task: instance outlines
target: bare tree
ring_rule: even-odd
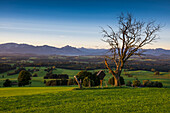
[[[121,73],[126,61],[132,56],[135,55],[139,55],[143,52],[139,51],[143,48],[142,47],[150,43],[157,39],[157,37],[158,37],[156,33],[160,30],[161,26],[159,24],[157,25],[156,26],[154,20],[147,23],[146,23],[142,21],[138,21],[130,14],[125,15],[122,13],[118,18],[118,25],[119,25],[117,33],[111,26],[108,26],[109,30],[110,28],[110,33],[109,33],[104,29],[102,28],[103,37],[104,37],[103,41],[107,42],[110,46],[111,48],[109,49],[110,54],[106,56],[105,57],[105,64],[109,71],[113,76],[114,78],[115,86],[121,86],[120,81],[120,77]],[[109,65],[111,60],[113,63],[114,61],[115,67],[112,67]]]

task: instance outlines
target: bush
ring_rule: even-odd
[[[163,84],[160,82],[156,81],[154,84],[155,87],[159,87],[159,88],[163,87]]]
[[[143,85],[146,87],[159,87],[159,88],[163,87],[163,84],[162,83],[157,81],[155,82],[147,80],[145,83],[143,81]]]
[[[123,77],[121,75],[120,77],[120,81],[121,85],[125,85],[125,82]]]
[[[44,80],[44,84],[46,84],[46,80]]]
[[[21,86],[29,85],[31,83],[29,82],[31,79],[31,75],[29,71],[22,70],[19,74],[18,79],[18,85]]]
[[[108,84],[114,85],[115,84],[114,81],[114,77],[113,77],[109,79]],[[121,75],[120,77],[120,81],[121,85],[124,85],[125,84],[124,79]]]
[[[33,77],[37,77],[39,76],[35,73],[34,75],[33,73]]]
[[[92,78],[89,76],[92,76],[92,73],[87,71],[82,71],[84,70],[80,71],[77,75],[77,77],[80,81],[80,79],[83,80],[84,80],[85,76],[86,77]]]
[[[44,77],[44,79],[69,79],[69,76],[66,74],[57,74],[47,73]]]
[[[46,86],[60,86],[67,85],[68,80],[51,80],[47,82],[46,81]]]
[[[90,83],[91,86],[94,86],[94,81],[87,77],[86,76],[83,80],[83,86],[88,87]]]
[[[100,80],[98,76],[97,75],[98,72],[96,72],[92,74],[91,72],[85,71],[83,71],[83,70],[79,72],[76,77],[79,78],[77,79],[82,81],[82,85],[83,83],[83,79],[84,81],[85,77],[87,77],[91,80],[93,81],[93,86],[97,86],[100,85]]]
[[[69,79],[67,85],[74,85],[74,80],[73,79]]]
[[[127,81],[126,86],[132,86],[132,82],[131,81]]]
[[[93,73],[90,77],[90,79],[94,81],[94,86],[99,86],[100,84],[100,79],[97,75],[98,72]]]
[[[133,87],[139,87],[141,84],[142,83],[138,80],[134,80],[133,83]]]
[[[144,86],[147,87],[153,87],[154,86],[154,82],[150,81],[146,82]]]
[[[4,87],[11,87],[12,86],[12,82],[8,79],[7,78],[3,84]]]
[[[142,81],[144,86],[146,86],[147,83],[148,85],[149,80],[144,80]]]
[[[159,71],[155,71],[154,74],[155,75],[160,75]]]

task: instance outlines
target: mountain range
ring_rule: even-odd
[[[44,55],[63,55],[70,56],[87,55],[104,55],[106,54],[108,50],[106,49],[97,49],[81,48],[72,47],[68,45],[64,47],[58,48],[46,45],[40,46],[36,46],[25,44],[10,43],[6,43],[4,44],[0,44],[0,54],[27,54]],[[156,48],[158,49],[145,49],[145,50],[144,54],[157,56],[166,55],[170,56],[170,50],[166,50],[161,48]]]

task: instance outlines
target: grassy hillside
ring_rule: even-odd
[[[0,105],[0,112],[7,112],[11,113],[26,112],[26,113],[33,112],[39,112],[37,113],[44,112],[52,113],[54,112],[58,113],[63,112],[75,113],[90,112],[108,113],[115,112],[115,113],[119,112],[126,113],[124,112],[155,113],[166,113],[170,112],[170,107],[169,109],[170,103],[169,99],[170,97],[170,88],[118,88],[96,89],[73,90],[70,90],[74,88],[62,87],[48,87],[44,88],[34,87],[26,87],[22,88],[0,88],[0,100],[1,104]]]
[[[166,113],[170,112],[170,107],[169,109],[170,103],[169,99],[170,97],[170,73],[161,72],[159,76],[153,76],[153,72],[145,71],[130,71],[129,74],[133,75],[133,77],[129,77],[122,74],[125,80],[125,82],[129,80],[132,81],[137,77],[140,81],[148,79],[154,81],[158,81],[163,82],[164,88],[130,88],[126,87],[120,88],[115,88],[110,86],[106,88],[102,89],[97,87],[93,88],[88,88],[81,90],[74,90],[78,87],[76,86],[50,87],[43,87],[45,86],[43,82],[44,81],[43,76],[47,73],[44,71],[45,67],[41,67],[39,72],[35,72],[38,74],[38,77],[32,77],[32,87],[20,87],[14,86],[10,88],[3,88],[5,87],[0,88],[0,112],[4,113],[7,112],[17,112],[15,113],[22,112],[27,112],[25,113],[34,112],[39,112],[37,113],[44,112],[50,113],[57,112],[55,113],[64,112],[74,113],[81,112],[79,113],[90,112],[94,112],[105,113],[116,112],[114,113],[120,112],[125,113],[123,112],[155,113],[159,112]],[[68,74],[70,78],[77,74],[80,70],[57,69],[52,72],[58,74]],[[2,74],[6,76],[3,78],[0,78],[0,85],[1,87],[4,81],[7,78],[13,81],[17,81],[18,75],[7,76],[7,72]],[[106,76],[104,82],[106,81],[113,76],[106,72]],[[27,67],[27,69],[31,69],[34,67]],[[91,73],[98,70],[92,70]]]
[[[132,81],[137,77],[140,81],[148,79],[154,81],[159,81],[163,83],[163,85],[170,88],[170,73],[166,72],[162,72],[161,71],[160,76],[155,76],[154,77],[153,72],[147,71],[143,71],[140,70],[136,71],[129,71],[129,74],[133,75],[133,77],[128,77],[124,75],[124,73],[123,71],[121,76],[123,76],[125,80],[125,82],[129,80]],[[43,70],[47,67],[36,67],[41,70],[37,72],[35,72],[32,74],[37,73],[38,75],[38,77],[32,77],[32,82],[31,86],[34,87],[43,87],[45,86],[43,82],[44,82],[44,81],[43,77],[48,73]],[[69,78],[73,78],[73,76],[77,74],[80,70],[76,70],[62,69],[57,69],[52,72],[55,74],[68,74],[69,76]],[[7,76],[7,72],[5,73],[0,74],[0,82],[0,86],[4,86],[3,85],[4,80],[8,78],[9,79],[13,81],[17,81],[18,74],[9,76]],[[107,80],[112,77],[111,73],[110,75],[105,69],[106,75],[104,82],[104,83],[109,81]],[[33,69],[33,67],[28,67],[25,69]],[[91,72],[94,72],[99,70],[91,70]],[[3,78],[2,79],[1,75],[2,75],[6,76]],[[14,87],[16,87],[15,85]]]

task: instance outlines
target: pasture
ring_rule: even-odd
[[[139,71],[129,71],[128,73],[132,75],[134,77],[131,77],[125,76],[124,72],[122,72],[122,75],[125,80],[126,83],[128,80],[132,81],[136,79],[134,78],[138,78],[142,83],[142,80],[148,80],[146,79],[153,81],[157,81],[162,82],[165,87],[169,87],[170,89],[170,72],[160,72],[160,75],[159,76],[155,76],[153,72],[147,71],[137,70]],[[38,77],[32,77],[31,83],[32,81],[31,87],[42,87],[46,86],[44,84],[44,78],[43,78],[46,74],[47,72],[43,70],[47,68],[48,67],[35,67],[40,70],[40,71],[32,73],[32,74],[37,73]],[[75,70],[63,69],[57,68],[52,72],[55,74],[68,74],[69,76],[69,78],[73,78],[80,70]],[[5,79],[10,79],[12,81],[17,81],[18,74],[13,75],[9,76],[7,76],[7,72],[5,73],[0,74],[0,84],[1,88],[3,85],[3,83]],[[112,76],[108,71],[104,69],[105,73],[106,73],[106,77],[104,78],[104,82],[103,82],[105,86],[105,83],[108,83],[108,79],[112,77]],[[33,67],[26,67],[27,71],[29,69],[33,69]],[[91,72],[95,72],[99,70],[97,70],[88,70]],[[1,77],[3,74],[4,76],[4,78]],[[10,72],[14,71],[13,69],[12,71],[8,71]],[[14,86],[12,87],[16,87],[18,86]]]
[[[4,113],[5,112],[14,113],[23,112],[27,113],[32,112],[36,112],[38,113],[43,112],[52,113],[57,112],[55,113],[64,112],[75,113],[79,112],[82,113],[86,112],[93,113],[100,112],[98,113],[123,112],[121,113],[127,112],[131,112],[144,113],[142,112],[150,113],[154,113],[159,112],[166,113],[170,112],[170,100],[169,102],[170,96],[170,76],[168,72],[161,72],[159,76],[153,76],[153,72],[145,71],[131,71],[128,73],[134,76],[129,78],[122,73],[126,83],[128,80],[132,81],[137,77],[140,81],[148,79],[152,81],[158,81],[163,83],[164,88],[135,88],[123,86],[122,88],[117,87],[113,87],[109,85],[105,88],[105,83],[107,83],[109,78],[113,77],[105,69],[106,75],[104,82],[104,86],[103,90],[98,87],[86,88],[79,90],[76,85],[71,86],[67,86],[45,87],[44,82],[43,76],[47,73],[43,70],[47,67],[39,67],[40,71],[36,72],[38,75],[38,77],[32,77],[32,82],[31,86],[19,87],[15,86],[7,88],[2,87],[0,89],[0,112]],[[61,69],[57,68],[52,72],[58,74],[68,74],[71,79],[76,74],[81,70],[75,70]],[[8,78],[13,81],[17,81],[18,74],[7,76],[7,73],[3,73],[4,78],[0,78],[0,85],[2,86],[4,80]],[[25,69],[31,69],[34,67],[28,67]],[[98,70],[91,70],[92,73]]]
[[[39,112],[56,113],[67,113],[65,112],[74,113],[78,113],[76,112],[83,113],[85,112],[90,113],[97,113],[95,112],[104,113],[119,112],[123,113],[127,112],[148,113],[166,113],[170,112],[170,100],[169,102],[170,96],[170,88],[115,88],[111,87],[102,89],[96,88],[90,88],[82,90],[77,90],[73,87],[44,87],[46,88],[38,87],[23,87],[21,88],[1,88],[0,91],[1,92],[0,97],[0,112],[7,112],[11,113],[26,112],[24,113],[34,112],[41,113]]]

